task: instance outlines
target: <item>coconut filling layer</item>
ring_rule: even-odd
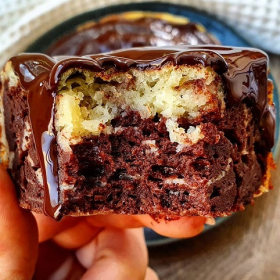
[[[5,128],[5,117],[4,98],[5,82],[7,82],[8,87],[11,88],[18,88],[20,83],[19,82],[19,78],[15,75],[13,67],[11,62],[8,62],[0,73],[0,163],[2,163],[5,167],[12,168],[13,161],[15,155],[13,151],[10,151],[9,146],[6,135]]]
[[[57,132],[57,141],[61,148],[67,150],[71,144],[77,144],[85,137],[97,136],[102,133],[111,134],[123,128],[113,128],[111,122],[114,118],[125,116],[128,111],[137,111],[143,119],[156,117],[165,118],[166,127],[169,134],[170,142],[178,142],[178,152],[185,145],[192,145],[204,138],[199,125],[191,126],[186,130],[178,125],[178,119],[183,118],[193,121],[198,120],[209,113],[218,111],[222,115],[225,106],[224,101],[224,94],[221,79],[211,67],[205,67],[201,65],[193,66],[182,65],[178,66],[168,64],[158,69],[139,70],[132,68],[125,72],[121,72],[111,69],[101,72],[93,72],[86,70],[70,69],[62,75],[57,94],[56,105],[56,115],[55,124]]]

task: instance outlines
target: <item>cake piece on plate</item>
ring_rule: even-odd
[[[162,13],[134,11],[106,16],[96,22],[92,21],[82,24],[74,31],[68,34],[61,36],[58,40],[53,42],[50,47],[46,50],[46,54],[51,56],[64,55],[84,55],[100,53],[121,49],[134,47],[155,46],[153,47],[172,46],[182,44],[192,45],[213,44],[220,44],[218,40],[211,34],[200,24],[192,22],[182,16],[175,15],[168,13]]]

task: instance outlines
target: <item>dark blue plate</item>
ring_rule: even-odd
[[[80,25],[91,20],[96,21],[105,16],[112,14],[116,14],[129,11],[137,11],[167,12],[172,14],[186,17],[190,19],[190,21],[202,24],[206,28],[208,32],[214,35],[223,45],[243,47],[253,47],[248,42],[228,26],[214,17],[201,11],[186,6],[157,2],[147,2],[143,3],[136,3],[115,5],[91,11],[74,17],[60,24],[46,33],[27,48],[26,52],[45,52],[48,47],[59,39],[64,35],[73,31]],[[151,246],[154,245],[158,245],[170,243],[179,240],[177,239],[173,239],[161,236],[149,229],[145,229],[145,235],[147,244]],[[275,86],[274,93],[274,101],[277,110],[276,125],[276,139],[275,143],[277,143],[279,132],[279,99],[277,90]],[[223,218],[217,218],[215,226],[205,225],[205,231],[206,231],[220,224],[225,221],[228,217]],[[278,145],[273,148],[274,155],[276,156],[278,149]]]

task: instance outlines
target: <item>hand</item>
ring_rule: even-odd
[[[189,237],[199,234],[203,229],[205,218],[199,217],[186,217],[173,221],[164,221],[157,222],[147,215],[124,216],[120,215],[102,215],[87,217],[66,217],[57,222],[43,215],[34,214],[19,207],[13,185],[6,171],[0,166],[0,275],[0,279],[33,280],[55,279],[62,280],[88,279],[95,280],[127,280],[154,280],[158,279],[154,271],[148,268],[148,257],[142,227],[149,227],[160,234],[171,237]]]

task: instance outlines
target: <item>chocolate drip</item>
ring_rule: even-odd
[[[53,124],[53,112],[55,100],[55,96],[50,87],[48,81],[50,72],[55,63],[56,62],[46,55],[34,54],[23,54],[11,59],[15,71],[19,77],[22,87],[29,92],[28,97],[29,116],[37,153],[41,168],[45,190],[44,193],[44,208],[45,213],[53,217],[56,209],[58,208],[58,183],[57,172],[56,155],[53,151],[55,148]]]
[[[46,53],[52,56],[61,55],[79,55],[79,56],[97,53],[102,53],[114,50],[127,48],[149,46],[171,46],[181,44],[193,45],[208,44],[217,44],[218,42],[207,33],[202,30],[194,23],[178,24],[168,22],[162,19],[150,17],[143,17],[135,20],[126,20],[122,18],[114,18],[104,22],[104,21],[88,24],[68,35],[63,37],[48,49]]]
[[[45,212],[52,217],[59,204],[58,199],[58,187],[56,166],[57,162],[54,143],[55,139],[53,124],[53,114],[55,103],[55,91],[61,74],[70,68],[85,68],[95,71],[102,71],[111,65],[122,72],[133,66],[141,70],[149,68],[160,68],[167,63],[171,63],[175,65],[186,64],[195,65],[200,64],[213,67],[218,74],[222,75],[224,81],[227,107],[231,107],[241,102],[245,102],[251,107],[257,122],[263,131],[262,136],[267,143],[268,150],[274,145],[275,117],[274,106],[268,105],[267,80],[267,56],[263,52],[253,49],[247,49],[212,46],[180,46],[172,48],[143,48],[122,50],[105,54],[100,54],[82,57],[57,57],[53,59],[45,55],[35,54],[23,54],[11,59],[15,70],[20,79],[22,85],[29,93],[28,99],[29,115],[39,160],[41,165],[45,188]]]

